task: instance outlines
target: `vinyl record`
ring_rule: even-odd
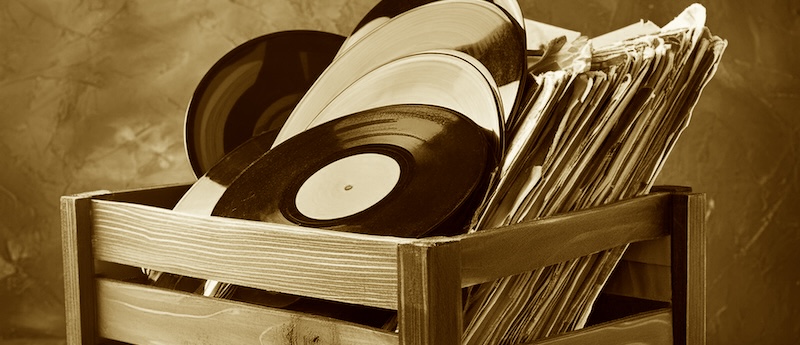
[[[354,34],[358,32],[363,28],[369,28],[373,22],[391,18],[417,7],[427,4],[437,0],[380,0],[373,7],[360,21],[355,27],[353,31]]]
[[[255,38],[236,47],[225,55],[209,69],[196,88],[186,113],[185,132],[186,152],[195,175],[200,177],[226,154],[255,134],[269,131],[275,137],[291,111],[321,73],[330,63],[344,40],[342,36],[326,32],[298,30],[278,32]]]
[[[399,58],[369,72],[354,82],[340,93],[309,123],[309,128],[337,118],[365,110],[393,104],[427,104],[448,108],[467,117],[485,130],[497,161],[502,157],[504,133],[502,115],[502,107],[497,86],[487,69],[472,56],[453,50],[438,50],[419,53]]]
[[[367,13],[355,27],[352,33],[347,38],[340,49],[340,53],[369,32],[381,25],[390,19],[405,12],[437,0],[381,0]],[[524,18],[522,11],[517,0],[493,0],[492,2],[507,12],[509,16],[515,20],[523,31],[525,27]]]
[[[199,215],[211,215],[216,203],[225,191],[244,170],[269,150],[274,139],[274,132],[260,133],[249,139],[225,155],[218,163],[213,166],[191,186],[173,208],[174,211]]]
[[[484,192],[489,173],[491,156],[484,132],[472,121],[449,109],[428,105],[394,105],[365,111],[331,121],[303,132],[262,155],[228,187],[213,210],[213,215],[343,231],[403,237],[418,237],[432,234],[459,233],[471,215],[470,208]]]
[[[368,12],[354,28],[352,33],[348,36],[340,49],[339,54],[340,54],[371,31],[398,15],[417,7],[427,4],[437,0],[381,0]]]
[[[274,133],[267,132],[256,135],[226,154],[218,163],[214,165],[189,188],[173,208],[173,211],[203,216],[210,216],[219,199],[240,174],[269,150],[274,139]],[[206,296],[211,296],[219,298],[235,298],[237,293],[250,290],[212,280],[209,281],[162,272],[148,271],[148,275],[153,282],[152,285],[177,290],[200,293]],[[258,299],[260,303],[273,307],[284,307],[298,300],[297,297],[281,294],[261,291]]]
[[[439,49],[454,49],[471,55],[487,68],[498,85],[503,105],[503,120],[507,119],[516,107],[525,70],[525,38],[515,21],[496,5],[488,2],[479,1],[449,0],[429,3],[398,15],[367,34],[339,55],[323,73],[300,101],[279,133],[273,147],[308,128],[309,124],[336,95],[366,73],[392,60],[418,52]]]

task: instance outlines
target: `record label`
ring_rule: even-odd
[[[347,217],[365,210],[378,202],[388,195],[398,184],[401,172],[399,163],[389,156],[373,153],[364,153],[345,157],[335,161],[315,172],[299,187],[296,195],[295,204],[298,211],[307,218],[321,220],[330,220]]]

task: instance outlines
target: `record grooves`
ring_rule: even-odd
[[[427,104],[451,109],[468,118],[483,128],[486,132],[497,160],[502,158],[504,146],[504,131],[500,91],[490,73],[479,61],[470,55],[453,50],[431,50],[405,56],[391,61],[368,72],[353,82],[332,99],[313,119],[309,117],[307,129],[336,118],[368,109],[395,104]]]
[[[344,89],[370,71],[393,60],[413,54],[431,50],[455,49],[470,54],[484,66],[495,80],[502,100],[503,120],[507,120],[517,107],[525,71],[525,39],[517,23],[495,4],[481,1],[453,1],[431,2],[398,15],[371,31],[342,50],[335,59],[298,103],[277,136],[273,147],[306,129],[309,122]]]
[[[334,120],[308,130],[275,147],[260,157],[237,177],[220,198],[213,211],[213,215],[352,232],[403,237],[419,237],[440,231],[460,233],[463,229],[441,229],[440,225],[457,223],[472,215],[466,207],[476,193],[483,193],[490,169],[492,158],[486,136],[479,126],[467,118],[449,109],[427,105],[392,105],[368,110]],[[322,181],[310,195],[316,195],[309,202],[314,203],[321,199],[330,201],[310,208],[319,207],[338,216],[315,217],[300,211],[299,189],[315,174],[338,162],[346,162],[327,179]],[[372,167],[347,161],[372,154],[374,159],[399,167],[399,177],[392,181],[383,170],[369,172]],[[387,192],[376,196],[369,191],[367,201],[351,195],[360,189],[374,191],[375,183],[383,184]],[[329,189],[336,193],[327,200],[324,194]],[[377,181],[352,177],[369,176]]]
[[[344,40],[344,36],[318,31],[297,30],[277,32],[258,37],[239,45],[219,59],[204,76],[196,88],[186,114],[185,131],[185,140],[187,155],[196,176],[201,176],[225,155],[251,137],[264,132],[272,132],[275,137],[288,116],[305,93],[333,59]]]

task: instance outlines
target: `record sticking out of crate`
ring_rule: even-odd
[[[173,186],[122,192],[97,192],[61,197],[68,344],[92,344],[112,340],[131,343],[392,344],[460,344],[462,328],[462,288],[633,242],[620,274],[609,283],[606,295],[596,307],[594,324],[584,329],[540,341],[535,344],[626,344],[701,344],[705,342],[705,268],[704,195],[673,189],[589,209],[508,226],[500,230],[449,237],[410,239],[306,229],[274,225],[252,221],[181,214],[169,210],[189,186]],[[188,276],[226,281],[249,287],[399,312],[399,333],[389,332],[373,327],[331,318],[156,288],[131,281],[139,272],[140,266]]]

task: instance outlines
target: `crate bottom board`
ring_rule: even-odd
[[[398,334],[364,325],[299,312],[259,306],[246,303],[212,298],[106,278],[97,278],[97,323],[98,335],[107,343],[186,343],[209,344],[227,343],[288,344],[310,343],[319,344],[399,344]],[[597,306],[606,309],[611,305],[612,312],[603,312],[605,319],[594,319],[600,324],[593,324],[584,329],[545,339],[532,343],[553,345],[580,344],[590,340],[596,344],[672,344],[671,310],[660,302],[635,300],[612,296],[603,298],[607,302]]]

